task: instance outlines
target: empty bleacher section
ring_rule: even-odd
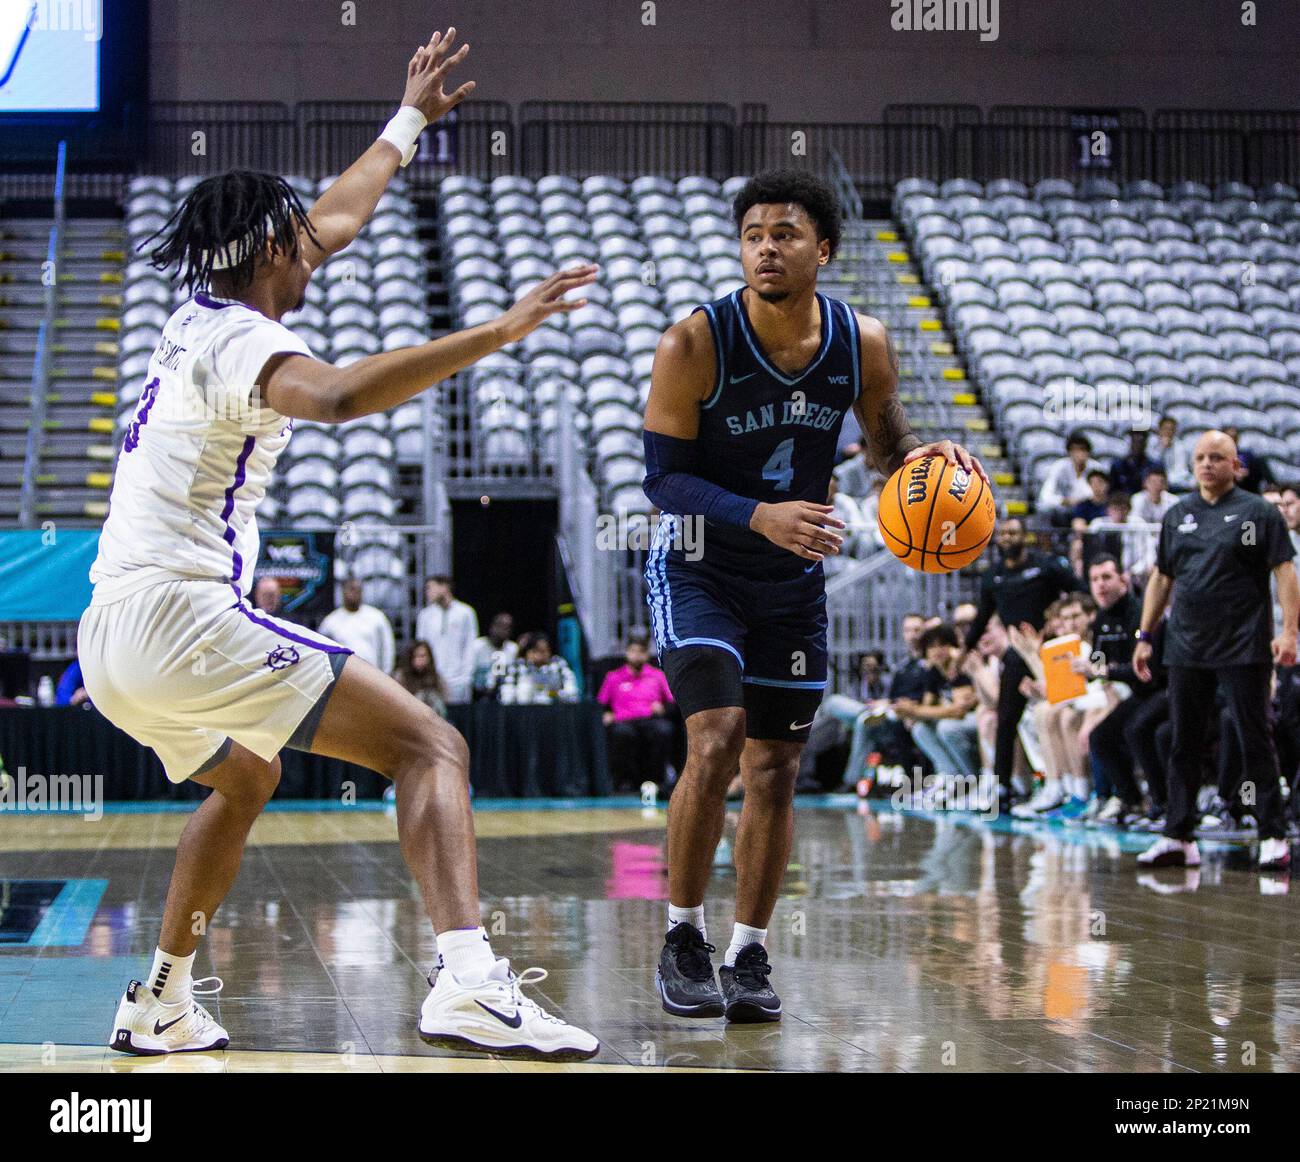
[[[115,450],[112,438],[124,244],[121,217],[84,216],[78,209],[57,223],[50,216],[49,201],[11,196],[0,202],[0,521],[15,522],[22,517],[24,476],[29,476],[26,516],[32,521],[97,519],[103,516]],[[34,376],[38,376],[41,400],[34,400]]]
[[[995,410],[998,427],[1018,453],[1024,480],[1036,487],[1049,460],[1060,456],[1064,427],[1085,429],[1102,458],[1126,453],[1126,430],[1168,413],[1180,422],[1175,454],[1185,457],[1198,434],[1208,428],[1236,423],[1246,441],[1289,478],[1300,473],[1300,385],[1300,206],[1295,188],[1278,182],[1258,191],[1234,181],[1212,190],[1192,181],[1165,188],[1150,182],[1044,180],[1032,187],[1007,179],[987,183],[909,181],[898,186],[896,209],[919,252],[927,281],[936,288],[975,380]]]

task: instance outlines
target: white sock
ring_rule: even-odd
[[[192,968],[196,953],[192,953],[187,956],[177,956],[157,948],[148,979],[148,986],[162,1004],[180,1004],[188,1001],[192,994]]]
[[[668,909],[668,930],[671,931],[677,924],[688,923],[700,931],[702,936],[707,940],[704,917],[704,906],[700,905],[692,908],[681,908],[670,903]]]
[[[723,964],[727,967],[734,967],[738,953],[750,944],[757,943],[765,946],[767,930],[736,923],[733,929],[733,935],[730,944],[725,952]]]
[[[456,980],[469,984],[481,983],[496,964],[496,958],[491,948],[485,928],[478,927],[471,929],[454,929],[437,935],[437,947],[442,966],[448,970]]]

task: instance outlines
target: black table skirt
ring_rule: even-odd
[[[471,782],[476,796],[487,798],[570,797],[603,796],[612,793],[600,707],[593,703],[520,706],[481,702],[449,708],[449,720],[466,737],[471,753]],[[90,708],[0,708],[0,758],[15,777],[21,766],[31,775],[102,776],[105,800],[177,800],[202,798],[206,791],[196,784],[169,784],[157,757]],[[281,753],[282,775],[277,798],[340,799],[347,781],[353,783],[357,799],[378,798],[387,781],[375,773],[342,761],[286,750]]]

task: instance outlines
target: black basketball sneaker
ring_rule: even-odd
[[[781,1000],[772,988],[768,980],[771,969],[765,948],[760,943],[750,943],[738,953],[734,967],[722,966],[719,971],[719,979],[725,1002],[725,1015],[728,1021],[739,1023],[771,1022],[780,1020],[782,1012]]]
[[[665,1010],[674,1015],[690,1017],[718,1017],[724,1014],[723,998],[715,981],[710,955],[716,948],[705,942],[702,932],[685,922],[673,926],[667,934],[656,972],[656,983]]]

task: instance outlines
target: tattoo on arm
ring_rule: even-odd
[[[921,440],[912,433],[903,405],[896,394],[891,394],[883,403],[876,417],[870,436],[877,468],[887,475],[892,475],[902,464],[906,455],[921,444]]]
[[[885,338],[887,355],[895,380],[899,378],[900,368],[899,357],[897,349],[887,329],[885,330]]]

